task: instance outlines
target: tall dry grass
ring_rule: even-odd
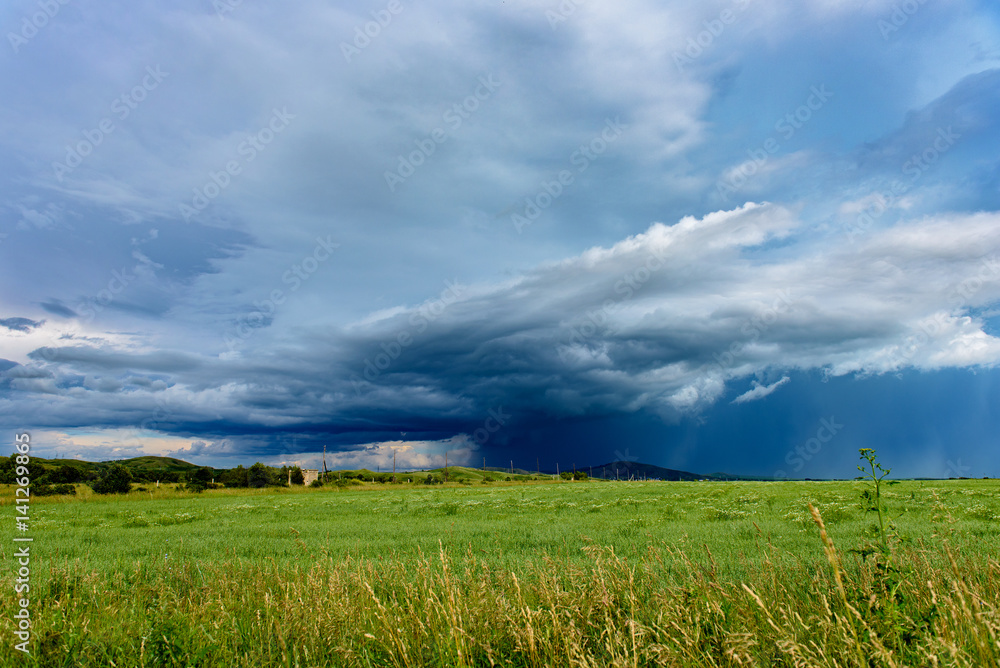
[[[893,554],[841,554],[828,535],[819,513],[813,510],[827,556],[827,562],[776,567],[769,558],[749,564],[739,580],[720,578],[710,551],[695,556],[665,545],[650,546],[641,558],[626,559],[607,547],[586,547],[587,561],[540,555],[516,573],[498,570],[472,553],[439,553],[406,560],[362,561],[309,553],[304,543],[300,565],[233,561],[137,564],[104,577],[80,562],[53,564],[42,591],[37,595],[34,652],[28,662],[14,652],[0,652],[2,665],[73,666],[755,666],[1000,666],[1000,565],[994,555],[956,555],[946,541],[897,551]],[[11,600],[3,599],[3,617],[9,627]]]

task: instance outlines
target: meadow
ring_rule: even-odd
[[[900,481],[882,488],[889,525],[888,551],[879,548],[876,514],[863,509],[863,482],[512,482],[435,485],[359,485],[346,488],[180,491],[171,486],[100,497],[79,486],[79,496],[32,499],[32,655],[1,651],[0,666],[606,666],[1000,666],[1000,480]],[[2,586],[9,592],[14,585],[12,488],[0,491],[4,521]],[[5,642],[12,648],[14,603],[8,595],[0,605]]]

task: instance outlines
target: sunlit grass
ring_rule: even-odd
[[[501,483],[441,486],[367,485],[342,489],[214,490],[197,495],[168,486],[118,497],[90,496],[81,485],[77,497],[33,499],[34,665],[302,665],[692,665],[862,665],[857,656],[872,657],[872,665],[933,665],[997,665],[1000,481],[901,482],[884,488],[893,548],[902,573],[892,598],[886,591],[886,575],[873,559],[850,551],[875,541],[876,518],[861,509],[859,482]],[[843,560],[848,608],[838,592],[809,504],[816,505]],[[2,549],[10,557],[13,512],[9,489],[0,495],[10,520],[4,525]],[[25,665],[21,657],[1,653],[0,665]],[[8,596],[0,606],[7,626],[13,606]],[[0,574],[1,586],[12,587],[13,568]]]

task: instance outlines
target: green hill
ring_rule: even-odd
[[[115,463],[119,463],[131,469],[145,470],[152,469],[185,472],[201,468],[203,467],[175,458],[155,456],[143,456],[122,460],[101,462],[101,464],[109,465]]]
[[[716,476],[700,474],[629,461],[616,461],[592,467],[594,477],[614,480],[647,479],[655,479],[669,481],[717,480]],[[589,472],[591,468],[583,469]]]

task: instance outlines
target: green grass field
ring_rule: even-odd
[[[883,495],[892,525],[891,559],[851,551],[876,541],[875,514],[861,510],[861,482],[590,482],[480,483],[461,485],[371,485],[315,489],[211,490],[197,496],[168,487],[110,497],[93,496],[81,485],[78,497],[45,497],[31,500],[33,655],[4,651],[0,665],[91,666],[563,665],[995,665],[1000,654],[998,601],[1000,538],[1000,480],[904,481],[884,488]],[[12,487],[3,491],[3,587],[14,587]],[[809,510],[810,502],[819,510],[843,566],[835,568]],[[13,647],[12,596],[2,602],[6,642]]]

